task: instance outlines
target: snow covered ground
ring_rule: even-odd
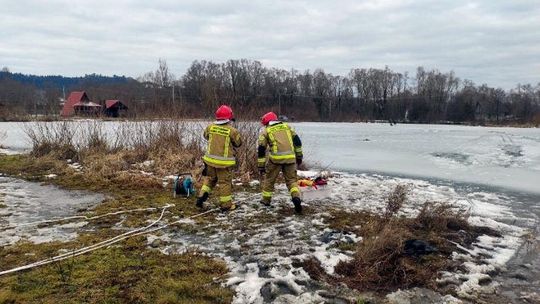
[[[194,248],[225,259],[232,273],[223,283],[236,289],[235,303],[309,303],[339,299],[347,299],[347,289],[329,287],[311,279],[301,266],[299,262],[311,257],[317,258],[328,273],[332,273],[339,260],[348,260],[353,253],[336,249],[335,242],[355,243],[361,241],[360,237],[331,230],[325,221],[329,208],[380,212],[384,210],[386,198],[398,183],[407,185],[410,199],[400,212],[403,216],[415,216],[425,201],[444,201],[469,214],[471,223],[494,228],[501,233],[502,237],[481,236],[472,248],[455,254],[453,258],[463,265],[463,272],[442,274],[441,284],[451,286],[463,299],[473,299],[483,293],[492,293],[499,284],[493,277],[501,270],[522,244],[523,228],[513,224],[518,217],[511,211],[507,195],[474,191],[464,191],[448,185],[437,185],[426,181],[364,174],[339,174],[332,179],[327,189],[321,191],[318,196],[313,194],[306,204],[309,215],[294,216],[285,187],[281,186],[273,208],[262,208],[251,194],[239,193],[236,199],[241,202],[240,209],[227,216],[222,215],[204,228],[189,222],[183,228],[167,234],[149,236],[149,244],[159,237],[166,246],[160,250],[166,253],[179,252]],[[532,216],[521,220],[531,225],[537,225],[537,219]],[[194,235],[185,231],[197,230]]]
[[[447,184],[438,184],[423,180],[390,177],[372,174],[356,174],[336,173],[325,189],[305,192],[306,214],[302,216],[295,216],[284,185],[278,187],[273,208],[260,207],[257,194],[241,192],[235,196],[240,205],[238,210],[228,215],[221,214],[214,221],[201,224],[188,219],[180,228],[148,236],[148,244],[166,253],[176,253],[195,249],[226,260],[230,270],[229,276],[216,279],[236,290],[235,303],[309,303],[327,301],[349,301],[353,293],[345,287],[328,286],[311,278],[302,267],[301,261],[313,257],[320,261],[326,272],[331,274],[339,261],[350,259],[352,252],[339,250],[335,245],[339,242],[352,244],[363,241],[357,235],[329,229],[327,221],[329,208],[383,212],[386,199],[396,185],[407,185],[409,202],[403,206],[400,215],[411,217],[417,214],[424,202],[433,201],[447,201],[457,208],[470,214],[470,222],[477,225],[491,227],[502,233],[502,237],[482,236],[473,247],[454,254],[453,258],[464,266],[462,270],[455,273],[443,273],[439,283],[452,287],[461,298],[474,300],[478,295],[494,293],[501,283],[497,281],[497,275],[520,247],[525,228],[538,225],[537,213],[519,214],[511,208],[524,202],[510,195],[468,188],[464,189]],[[44,242],[54,240],[66,240],[76,236],[77,231],[86,225],[85,221],[75,222],[68,225],[52,225],[45,227],[21,226],[26,223],[74,214],[77,208],[85,208],[97,202],[102,198],[86,194],[66,192],[50,186],[43,186],[10,178],[0,177],[0,190],[5,207],[0,209],[0,246],[25,238],[34,242]],[[414,297],[419,291],[411,290],[389,295],[389,299],[393,300]],[[450,296],[430,293],[431,298],[455,304],[461,301]],[[167,214],[168,221],[176,220],[178,216]],[[14,230],[13,225],[20,226]]]

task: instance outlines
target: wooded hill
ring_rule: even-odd
[[[382,120],[431,123],[440,122],[497,123],[540,123],[540,84],[521,84],[510,90],[475,84],[471,81],[459,79],[453,72],[444,72],[418,67],[414,76],[389,69],[354,68],[346,75],[334,75],[321,69],[304,72],[267,67],[256,61],[241,59],[218,63],[210,61],[194,61],[184,74],[178,77],[172,74],[164,60],[160,60],[157,69],[135,79],[119,76],[87,75],[83,77],[39,76],[15,74],[5,69],[0,74],[0,112],[15,114],[57,114],[59,99],[63,96],[62,91],[85,90],[92,100],[120,99],[129,103],[130,115],[136,117],[174,116],[196,118],[210,117],[217,105],[223,103],[233,105],[239,117],[250,118],[260,116],[264,111],[273,110],[296,120],[349,121]]]

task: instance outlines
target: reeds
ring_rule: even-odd
[[[32,144],[31,155],[37,158],[45,157],[81,163],[88,174],[97,174],[104,178],[111,178],[123,171],[136,170],[163,176],[187,172],[197,174],[204,151],[205,142],[202,136],[206,123],[193,121],[161,120],[157,121],[140,121],[114,122],[93,121],[33,122],[25,125],[25,131]],[[256,145],[259,129],[258,124],[246,122],[237,125],[243,139],[243,144],[236,152],[238,163],[237,171],[242,180],[248,180],[257,172],[256,163]]]

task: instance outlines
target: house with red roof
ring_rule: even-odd
[[[102,107],[101,105],[91,102],[86,92],[84,91],[75,91],[71,92],[64,104],[61,113],[62,117],[67,117],[75,115],[82,116],[95,116],[100,115]]]
[[[106,116],[113,117],[117,117],[121,116],[126,112],[128,108],[125,103],[120,100],[106,100],[105,102],[105,106],[104,113]]]

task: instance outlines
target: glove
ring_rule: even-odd
[[[296,163],[298,166],[302,164],[303,158],[301,157],[297,157],[296,159]]]

